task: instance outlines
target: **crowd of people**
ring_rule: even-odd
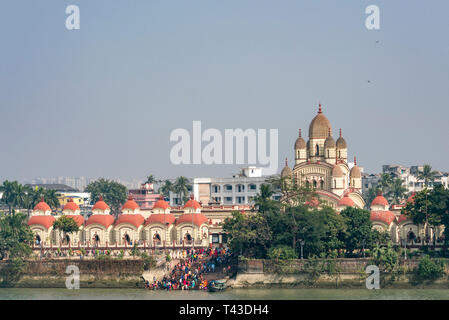
[[[201,248],[197,249],[183,249],[182,256],[179,261],[168,274],[167,274],[159,281],[153,276],[153,282],[145,281],[145,288],[152,290],[207,290],[209,283],[205,276],[206,274],[221,271],[225,274],[230,275],[231,271],[231,255],[229,249],[219,248],[212,249],[212,248],[205,249]]]

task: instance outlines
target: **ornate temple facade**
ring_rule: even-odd
[[[294,146],[295,162],[293,169],[290,168],[286,158],[286,164],[281,173],[281,177],[291,177],[300,184],[309,186],[314,188],[321,201],[335,209],[344,204],[347,198],[351,199],[357,208],[363,208],[365,205],[361,191],[362,187],[361,176],[361,172],[354,156],[354,165],[350,168],[348,164],[348,153],[347,144],[342,135],[342,131],[340,128],[338,140],[334,141],[331,124],[327,118],[323,113],[321,104],[320,103],[318,113],[312,120],[309,127],[309,135],[307,143],[302,136],[301,129],[299,129],[299,136],[295,142]]]
[[[146,213],[147,218],[142,215],[139,206],[130,195],[122,207],[120,215],[116,218],[111,212],[109,205],[100,197],[93,207],[91,215],[85,220],[80,213],[80,209],[75,202],[69,201],[64,208],[61,216],[53,216],[50,208],[43,198],[35,207],[28,222],[28,224],[35,236],[35,245],[49,247],[47,246],[100,247],[131,247],[135,245],[150,247],[175,247],[192,246],[203,247],[221,243],[221,241],[215,241],[214,236],[218,227],[217,220],[206,217],[202,212],[202,205],[192,197],[182,208],[173,210],[162,197],[155,203],[150,213]],[[80,229],[76,232],[65,233],[54,228],[53,223],[62,216],[68,216],[74,219]]]

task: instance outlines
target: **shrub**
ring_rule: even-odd
[[[442,277],[444,274],[444,265],[442,261],[440,260],[434,260],[430,259],[430,257],[426,255],[420,262],[418,268],[417,273],[420,278],[424,280],[429,280],[433,281],[437,279]]]
[[[373,263],[379,267],[382,271],[389,272],[393,272],[397,270],[399,258],[398,260],[398,254],[391,245],[390,242],[387,247],[381,247],[378,245],[374,248],[372,253]]]
[[[157,263],[153,256],[148,256],[143,259],[143,268],[146,272],[147,271],[153,268],[157,265]]]
[[[268,254],[269,259],[288,260],[297,258],[297,255],[294,249],[290,247],[286,246],[276,246],[278,247],[273,247],[269,249]]]

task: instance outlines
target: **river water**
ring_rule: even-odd
[[[30,299],[45,300],[75,300],[79,299],[88,300],[96,300],[100,299],[111,300],[215,300],[322,300],[324,299],[335,300],[408,300],[413,299],[424,300],[449,300],[449,290],[441,289],[382,289],[378,290],[358,289],[239,289],[229,289],[223,292],[214,293],[199,291],[151,291],[143,289],[95,289],[89,288],[76,290],[60,289],[2,288],[0,291],[0,300]]]

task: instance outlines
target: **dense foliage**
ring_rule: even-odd
[[[1,269],[0,276],[2,280],[0,286],[9,286],[20,277],[26,265],[25,259],[31,255],[32,251],[30,244],[33,242],[33,234],[27,223],[27,215],[20,213],[15,214],[4,216],[0,218],[0,259],[8,260],[7,264]]]
[[[54,221],[53,225],[54,229],[63,232],[64,235],[68,233],[78,232],[79,230],[78,224],[76,222],[72,217],[69,217],[64,215]]]
[[[406,206],[402,211],[403,213],[411,218],[415,224],[419,224],[435,226],[441,225],[441,224],[445,226],[444,236],[446,245],[449,243],[449,190],[445,189],[443,185],[437,185],[431,190],[426,188],[413,196],[413,201],[408,202]]]
[[[24,186],[16,181],[12,181],[5,180],[1,186],[0,184],[0,191],[3,192],[2,198],[0,199],[2,203],[8,207],[9,214],[13,214],[15,212],[14,209],[26,209],[28,214],[41,199],[44,198],[46,202],[51,208],[56,209],[60,206],[59,200],[55,190],[47,190],[40,187],[32,188],[28,186]]]
[[[436,280],[444,275],[444,265],[442,261],[438,260],[431,260],[426,254],[421,260],[418,267],[417,274],[422,280],[429,280],[433,281]]]
[[[4,259],[24,259],[30,255],[32,251],[30,245],[33,240],[33,234],[27,223],[27,216],[21,213],[9,216],[4,216],[0,218],[0,256]]]
[[[90,183],[86,186],[85,191],[91,193],[91,203],[93,204],[99,200],[100,196],[102,196],[104,200],[110,207],[113,214],[118,215],[121,207],[127,199],[127,188],[123,185],[117,182],[108,179],[100,178],[100,179]]]
[[[363,248],[370,249],[378,242],[385,240],[376,230],[372,230],[369,211],[353,208],[348,208],[337,214],[334,209],[323,204],[317,205],[318,199],[313,190],[280,179],[271,181],[261,186],[260,192],[255,199],[255,212],[248,214],[234,212],[232,218],[226,219],[223,228],[228,234],[228,243],[233,251],[252,258],[267,258],[300,257],[302,248],[304,258],[323,255],[328,256],[332,253],[339,252],[342,257],[345,252],[348,257],[356,250],[359,255]],[[282,194],[282,201],[275,201],[270,198],[275,191]],[[286,247],[292,250],[287,252]]]

